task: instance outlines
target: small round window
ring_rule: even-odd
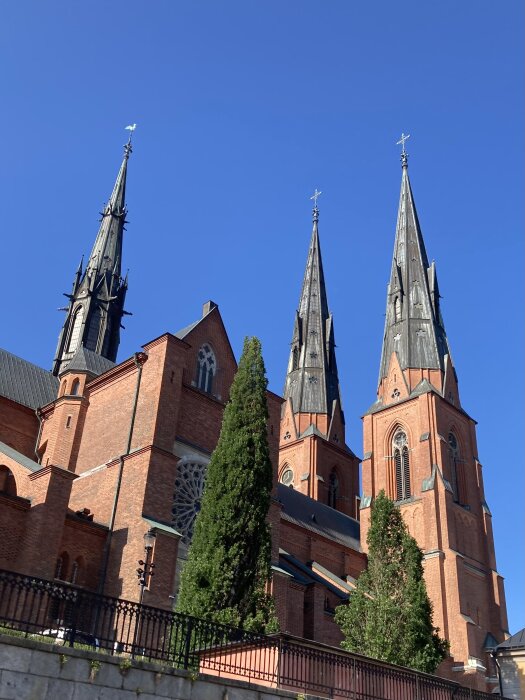
[[[292,486],[294,477],[293,470],[289,468],[286,468],[281,477],[281,483],[282,483],[287,486]]]

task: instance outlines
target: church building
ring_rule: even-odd
[[[403,148],[401,193],[376,400],[363,417],[362,495],[359,489],[359,457],[346,445],[344,416],[336,362],[334,320],[329,310],[319,237],[319,208],[314,206],[312,232],[299,304],[293,320],[292,340],[283,398],[268,391],[268,437],[274,472],[274,490],[269,516],[272,532],[272,583],[281,631],[337,646],[342,637],[333,620],[335,607],[347,601],[366,562],[366,537],[373,500],[382,488],[399,505],[408,528],[424,552],[425,579],[434,608],[434,623],[451,643],[450,658],[440,668],[441,674],[481,689],[492,688],[494,672],[486,650],[492,641],[503,642],[507,629],[503,582],[496,569],[490,510],[485,500],[473,420],[461,406],[456,376],[440,311],[435,265],[428,262],[408,176],[407,156]],[[128,281],[121,276],[126,205],[126,180],[132,145],[129,141],[90,256],[76,271],[51,372],[0,349],[0,567],[134,601],[139,599],[136,570],[146,532],[154,535],[153,560],[159,564],[143,599],[146,604],[171,610],[199,508],[208,463],[219,436],[223,412],[237,365],[217,303],[205,301],[200,317],[181,330],[149,340],[131,358],[116,360]]]

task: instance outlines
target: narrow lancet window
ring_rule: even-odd
[[[339,493],[339,482],[335,471],[332,471],[329,478],[328,503],[329,506],[336,509],[337,505],[337,500]]]
[[[448,437],[448,448],[451,486],[454,501],[460,503],[459,474],[458,475],[459,468],[459,463],[460,459],[459,448],[456,436],[451,432]]]
[[[401,320],[401,302],[399,298],[399,296],[396,296],[394,303],[394,319],[396,323]]]
[[[76,349],[79,341],[82,323],[83,322],[84,310],[81,306],[76,312],[74,318],[70,335],[68,345],[67,352],[74,352]]]
[[[410,480],[409,447],[406,434],[402,431],[398,431],[394,436],[393,445],[394,449],[393,452],[395,467],[396,495],[396,500],[400,501],[408,499],[411,495]]]
[[[216,361],[214,353],[209,344],[203,344],[198,352],[197,359],[196,378],[195,383],[198,388],[207,393],[212,394],[213,390],[214,379],[216,372]]]

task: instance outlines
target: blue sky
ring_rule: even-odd
[[[247,333],[261,337],[271,390],[281,393],[311,229],[311,192],[320,188],[320,234],[330,306],[334,314],[340,376],[350,447],[361,454],[361,416],[375,398],[401,173],[397,141],[402,131],[409,132],[410,175],[429,257],[436,260],[445,322],[459,378],[463,407],[478,420],[478,440],[487,500],[492,510],[499,572],[505,577],[511,633],[524,626],[523,455],[523,202],[523,3],[480,0],[393,3],[385,1],[194,1],[32,2],[3,3],[0,30],[0,135],[0,202],[2,214],[1,346],[42,366],[50,366],[63,316],[59,311],[81,254],[88,254],[96,233],[98,213],[109,196],[121,158],[125,124],[138,122],[128,181],[129,224],[125,244],[125,266],[130,268],[130,285],[120,359],[165,331],[174,331],[199,317],[202,302],[210,298],[218,303],[237,356]]]

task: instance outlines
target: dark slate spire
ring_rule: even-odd
[[[102,213],[100,227],[91,254],[84,271],[81,262],[75,277],[71,294],[66,295],[70,300],[64,325],[60,334],[55,359],[53,365],[53,374],[57,375],[64,371],[78,347],[82,346],[114,362],[116,358],[120,339],[121,318],[125,314],[124,303],[128,281],[121,278],[122,246],[126,214],[125,195],[128,159],[132,151],[131,138],[124,148],[123,160],[110,198]]]
[[[328,306],[318,233],[319,210],[316,205],[313,210],[313,230],[298,311],[296,312],[290,357],[284,392],[284,399],[292,398],[293,413],[319,413],[331,415],[334,400],[340,400],[338,376],[335,355],[335,345],[332,314],[328,310]]]
[[[401,189],[391,275],[388,287],[385,328],[380,369],[379,383],[387,376],[392,353],[397,352],[401,369],[416,368],[445,370],[445,355],[450,353],[440,309],[435,262],[429,265],[408,175],[408,157],[403,144]]]

